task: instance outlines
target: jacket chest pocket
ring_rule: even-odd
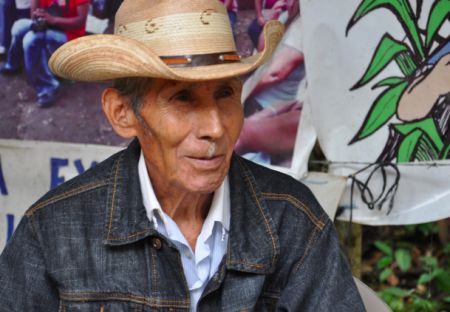
[[[62,312],[143,312],[143,305],[139,304],[127,302],[113,301],[106,301],[84,302],[72,302],[62,301],[60,307],[59,311]]]

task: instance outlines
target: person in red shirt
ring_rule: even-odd
[[[57,90],[60,84],[58,80],[50,71],[47,64],[49,56],[60,46],[68,41],[79,37],[85,35],[87,17],[90,0],[32,0],[31,7],[31,19],[21,19],[15,22],[11,30],[12,38],[11,46],[8,51],[7,60],[0,69],[0,73],[6,75],[14,74],[19,72],[23,61],[26,73],[29,81],[36,91],[37,95],[37,104],[41,107],[47,107],[54,103]]]

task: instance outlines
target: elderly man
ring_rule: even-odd
[[[128,148],[44,196],[28,210],[0,258],[0,311],[330,311],[360,311],[364,309],[345,260],[341,256],[333,225],[307,188],[293,179],[245,160],[232,153],[243,123],[243,115],[240,101],[241,81],[236,77],[254,69],[269,57],[282,33],[279,22],[269,22],[265,29],[266,48],[259,54],[247,59],[237,56],[226,10],[219,1],[195,0],[125,0],[116,16],[115,35],[95,35],[71,41],[56,51],[50,60],[50,66],[55,73],[69,79],[90,80],[115,79],[115,84],[103,92],[103,109],[114,130],[125,138],[137,137]]]

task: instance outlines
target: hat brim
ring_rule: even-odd
[[[269,59],[283,35],[284,26],[277,21],[269,21],[264,28],[265,47],[263,51],[237,62],[204,66],[171,68],[143,42],[118,35],[93,35],[81,37],[66,43],[54,52],[49,61],[49,67],[57,75],[66,79],[81,81],[102,81],[128,77],[148,77],[187,81],[212,80],[242,75],[255,69]]]

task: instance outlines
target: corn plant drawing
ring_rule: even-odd
[[[383,89],[372,104],[362,125],[349,144],[354,144],[369,137],[386,124],[389,129],[389,137],[377,160],[379,162],[401,162],[441,160],[450,158],[450,36],[442,37],[439,32],[450,17],[450,0],[437,0],[433,2],[427,18],[426,29],[420,29],[418,23],[423,4],[421,0],[417,0],[415,13],[409,0],[362,0],[347,25],[346,34],[365,16],[376,9],[386,9],[393,13],[404,31],[404,38],[394,38],[388,31],[383,35],[374,52],[370,62],[363,75],[350,90],[361,88],[370,82],[393,61],[400,68],[401,75],[389,77],[375,83],[371,89]],[[398,119],[392,120],[395,115]]]

